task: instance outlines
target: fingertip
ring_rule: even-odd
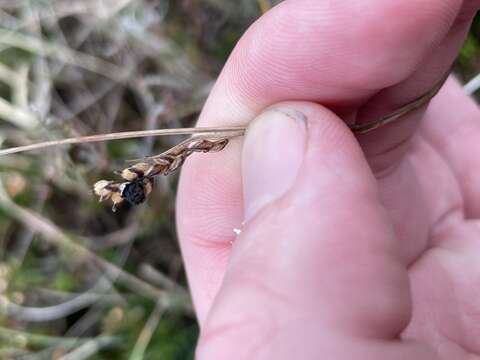
[[[235,237],[234,229],[239,227],[243,219],[243,200],[241,194],[240,159],[240,141],[233,141],[226,149],[218,153],[193,155],[184,164],[180,178],[176,204],[176,217],[178,236],[183,256],[188,280],[198,320],[201,326],[221,284],[230,253],[231,244]]]
[[[242,218],[241,210],[243,202],[241,193],[240,162],[240,152],[241,144],[239,140],[233,140],[222,152],[216,153],[194,155],[184,164],[180,178],[176,205],[177,215],[177,227],[182,237],[195,238],[195,237],[209,239],[210,246],[217,244],[224,244],[231,240],[234,234],[232,230],[238,224],[238,220]]]

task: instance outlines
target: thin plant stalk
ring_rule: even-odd
[[[126,139],[175,135],[185,135],[206,134],[210,134],[216,137],[220,137],[224,136],[229,138],[243,135],[246,128],[243,126],[234,126],[230,127],[220,127],[192,128],[164,129],[137,131],[133,131],[115,133],[69,138],[60,140],[56,140],[33,144],[0,150],[0,156],[52,147],[66,145],[100,142]]]
[[[50,141],[0,150],[0,156],[22,152],[41,149],[49,147],[75,144],[99,142],[135,138],[153,137],[171,135],[196,135],[200,134],[207,135],[220,139],[228,139],[244,135],[246,130],[246,126],[230,126],[226,127],[210,127],[163,129],[124,132],[87,136]],[[361,124],[354,124],[348,125],[352,131],[357,134],[364,134],[391,123],[414,111],[427,104],[432,98],[436,96],[448,77],[447,75],[433,87],[430,91],[391,113],[373,121]]]

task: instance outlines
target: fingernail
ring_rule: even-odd
[[[290,189],[296,178],[302,164],[306,148],[307,135],[306,116],[296,110],[281,108],[275,108],[266,111],[251,123],[247,131],[243,148],[242,163],[243,185],[245,209],[245,221],[250,220],[264,207],[278,199]]]

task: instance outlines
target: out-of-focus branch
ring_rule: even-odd
[[[123,228],[104,235],[98,236],[91,236],[87,238],[80,238],[86,242],[91,243],[90,247],[94,250],[101,250],[117,246],[123,245],[127,243],[131,242],[135,235],[138,233],[140,226],[137,222],[133,222],[124,228]]]
[[[36,38],[18,33],[0,29],[0,44],[15,48],[19,48],[34,53],[38,55],[57,59],[69,64],[77,66],[90,71],[107,77],[118,82],[123,82],[127,77],[129,73],[128,69],[124,69],[116,65],[90,55],[51,43],[46,42]]]
[[[28,130],[34,128],[38,123],[37,119],[29,112],[23,109],[14,106],[2,98],[0,98],[0,118],[1,118],[21,128]]]
[[[34,334],[17,330],[8,329],[4,327],[0,327],[0,339],[3,339],[2,344],[7,344],[37,347],[62,346],[71,347],[79,344],[83,344],[92,339],[86,338],[69,338]],[[102,339],[111,343],[120,341],[120,337],[107,336],[103,336],[96,339]]]
[[[162,288],[169,289],[181,289],[186,292],[185,290],[167,276],[164,274],[158,271],[152,266],[146,263],[142,263],[139,268],[139,276],[141,277],[150,283],[154,284]]]
[[[12,88],[12,96],[13,104],[23,110],[28,111],[28,90],[29,82],[28,78],[29,70],[29,66],[26,64],[22,64],[18,67],[17,72],[18,76],[16,81]]]
[[[143,359],[146,350],[162,316],[165,310],[161,305],[162,304],[157,303],[155,307],[140,334],[132,352],[128,360],[139,360]]]
[[[63,302],[68,301],[84,293],[76,292],[68,292],[46,288],[30,288],[28,293],[34,294],[35,298],[40,298],[42,302],[54,302],[59,303]],[[97,297],[99,302],[101,303],[113,305],[127,305],[126,297],[122,296],[115,292],[111,292],[105,293],[105,287],[97,286],[102,283],[97,281],[97,285],[89,289],[88,288],[88,292],[92,295]],[[104,280],[107,282],[107,279]]]
[[[101,337],[89,340],[74,350],[58,359],[60,360],[81,360],[89,358],[104,348],[109,347],[115,344],[118,344],[118,338],[108,337]]]
[[[10,86],[14,86],[15,84],[18,80],[18,75],[16,72],[0,62],[0,81],[1,81]]]
[[[45,322],[60,319],[72,314],[95,303],[108,301],[103,294],[97,294],[92,291],[88,291],[74,297],[71,299],[56,305],[44,307],[27,307],[15,304],[9,301],[8,298],[0,295],[0,314],[4,313],[7,316],[19,321],[38,322]]]

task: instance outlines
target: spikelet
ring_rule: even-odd
[[[128,167],[120,171],[114,172],[126,181],[120,183],[108,180],[101,180],[95,183],[93,187],[94,193],[98,196],[100,201],[111,200],[113,204],[112,210],[115,211],[120,204],[126,201],[132,205],[138,205],[143,203],[152,190],[155,177],[161,175],[168,175],[179,169],[183,164],[187,157],[196,152],[208,153],[209,152],[217,152],[223,150],[230,140],[227,138],[215,138],[203,136],[197,136],[189,139],[161,154],[140,160]]]

